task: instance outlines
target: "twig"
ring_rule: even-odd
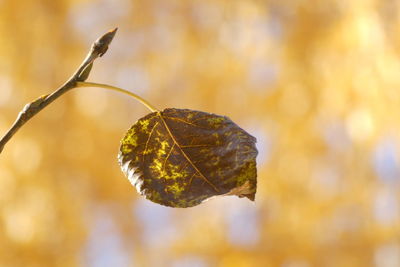
[[[88,77],[90,73],[93,62],[99,57],[105,54],[117,30],[117,27],[97,39],[92,45],[90,50],[85,59],[75,72],[62,86],[52,93],[47,95],[44,95],[26,105],[19,114],[16,120],[12,126],[0,140],[0,154],[3,150],[5,145],[22,126],[33,117],[48,105],[68,91],[76,87],[78,82],[84,82]]]

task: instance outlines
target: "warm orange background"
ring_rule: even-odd
[[[234,197],[214,199],[191,209],[171,209],[154,204],[140,197],[119,169],[116,158],[121,138],[130,125],[148,112],[143,106],[126,96],[96,88],[83,88],[70,92],[44,110],[20,130],[0,156],[0,266],[85,266],[260,267],[269,266],[292,267],[400,267],[400,2],[395,0],[363,0],[301,1],[264,0],[128,1],[7,0],[0,3],[0,135],[7,130],[24,104],[57,88],[71,75],[86,54],[92,41],[111,28],[118,26],[119,30],[107,54],[96,62],[89,80],[119,86],[136,92],[159,108],[171,107],[196,109],[228,116],[258,139],[258,163],[259,185],[255,203]]]

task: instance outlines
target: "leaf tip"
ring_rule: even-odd
[[[240,196],[238,197],[245,197],[254,202],[255,200],[255,193],[251,193],[253,194],[248,194]]]

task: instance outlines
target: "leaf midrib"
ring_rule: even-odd
[[[180,144],[177,141],[175,137],[172,133],[171,130],[164,119],[160,111],[158,111],[157,114],[160,118],[169,135],[173,141],[176,147],[178,147],[182,154],[189,163],[200,175],[203,180],[207,183],[217,192],[219,192],[219,191],[216,186],[203,175],[203,174],[191,160],[182,148]]]

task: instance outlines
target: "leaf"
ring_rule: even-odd
[[[255,146],[256,139],[238,126],[227,117],[194,110],[169,108],[159,112],[153,112],[138,120],[128,131],[122,140],[119,155],[119,162],[124,173],[141,194],[151,201],[170,207],[192,207],[211,197],[219,195],[236,195],[254,200],[256,191],[256,162],[257,150]]]

